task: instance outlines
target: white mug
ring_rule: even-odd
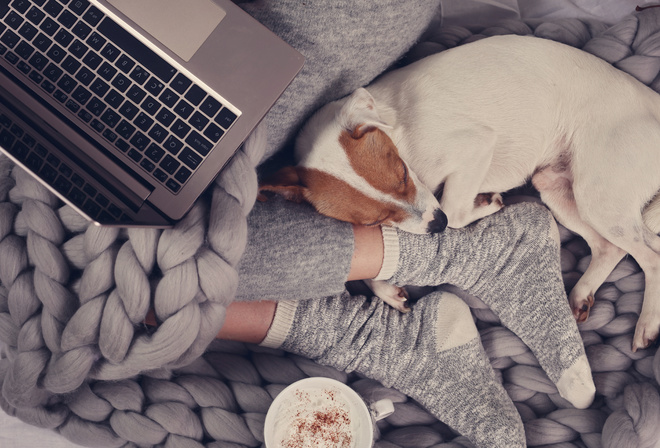
[[[333,379],[321,377],[311,377],[296,382],[290,385],[277,395],[267,412],[264,428],[264,439],[266,448],[303,448],[307,446],[323,446],[320,442],[326,439],[328,447],[357,448],[373,447],[376,430],[376,422],[392,414],[395,410],[392,401],[388,399],[383,399],[367,405],[360,395],[345,384]],[[310,439],[314,439],[313,445]]]

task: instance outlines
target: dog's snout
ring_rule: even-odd
[[[448,221],[446,216],[444,212],[440,209],[436,209],[433,214],[433,220],[428,224],[427,231],[429,233],[438,233],[444,231],[447,226]]]

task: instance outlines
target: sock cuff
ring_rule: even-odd
[[[281,347],[289,333],[294,320],[299,301],[288,300],[278,302],[273,320],[265,338],[259,345],[265,347],[276,349]]]
[[[373,280],[388,280],[393,276],[398,266],[399,258],[399,239],[398,234],[395,228],[388,226],[381,226],[384,250],[382,267],[378,274]]]

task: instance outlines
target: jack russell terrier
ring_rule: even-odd
[[[261,190],[276,191],[291,200],[309,202],[322,214],[356,224],[394,226],[413,233],[441,232],[447,225],[456,229],[497,211],[504,205],[500,194],[531,181],[559,222],[584,238],[592,250],[590,266],[570,293],[570,304],[577,321],[586,321],[596,291],[626,253],[633,256],[645,273],[645,295],[633,342],[633,350],[646,347],[658,336],[660,320],[660,195],[660,96],[635,79],[593,55],[556,42],[533,37],[496,36],[444,51],[384,75],[371,85],[320,109],[305,126],[296,143],[297,166],[283,169]],[[376,294],[398,309],[403,309],[401,293],[391,285],[370,283]],[[442,190],[440,202],[434,195]]]

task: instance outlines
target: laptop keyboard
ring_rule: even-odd
[[[42,179],[91,217],[105,223],[118,222],[126,223],[131,222],[131,218],[123,213],[121,209],[106,196],[97,190],[95,186],[85,180],[82,174],[75,172],[75,165],[68,165],[66,161],[62,160],[38,142],[38,139],[22,126],[5,115],[0,113],[0,145],[29,168],[40,175]]]
[[[80,122],[112,144],[132,162],[174,193],[178,192],[237,118],[231,110],[151,50],[86,0],[0,0],[0,55],[28,79],[74,114]]]

